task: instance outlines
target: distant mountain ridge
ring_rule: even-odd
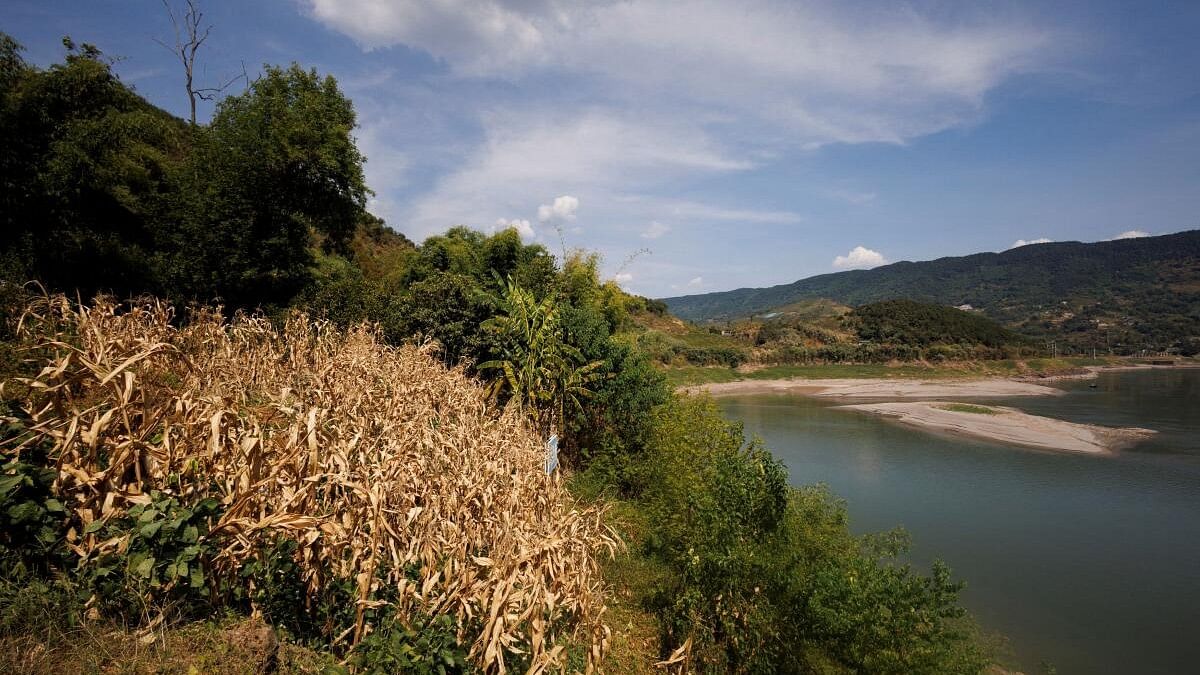
[[[801,300],[823,298],[851,305],[901,298],[952,306],[967,305],[1008,326],[1033,337],[1061,338],[1081,348],[1096,347],[1119,351],[1200,348],[1200,229],[1168,235],[1090,243],[1060,242],[1024,246],[999,253],[984,253],[919,262],[900,262],[872,269],[825,274],[770,288],[751,288],[663,299],[672,314],[691,321],[725,321],[753,316]]]

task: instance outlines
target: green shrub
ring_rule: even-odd
[[[8,456],[6,462],[0,466],[0,564],[7,566],[20,565],[43,573],[63,564],[69,557],[65,546],[66,514],[64,503],[54,497],[52,490],[56,475],[55,469],[47,465],[45,443],[27,447],[22,456]],[[7,443],[19,443],[26,428],[24,421],[16,417],[5,417],[6,404],[0,402],[0,441]]]
[[[207,536],[212,525],[219,517],[222,508],[217,500],[209,498],[185,507],[174,497],[154,490],[149,496],[151,503],[135,505],[121,518],[110,521],[95,520],[83,529],[83,535],[96,533],[101,541],[125,539],[125,546],[107,550],[81,561],[79,566],[84,583],[92,589],[101,605],[107,610],[125,616],[134,615],[149,605],[164,606],[174,603],[188,614],[197,614],[207,608],[213,591],[205,570],[220,546]]]
[[[456,622],[452,616],[443,614],[435,617],[427,617],[412,626],[405,626],[396,621],[390,621],[363,639],[355,649],[350,661],[360,672],[374,674],[409,673],[421,675],[467,673],[473,672],[464,647],[458,643]]]
[[[633,470],[636,492],[648,526],[639,554],[659,564],[660,574],[642,601],[660,618],[664,655],[692,639],[692,667],[701,672],[959,673],[978,672],[989,661],[965,622],[965,611],[956,603],[961,584],[954,583],[946,566],[936,563],[928,577],[894,561],[907,550],[907,537],[899,531],[862,538],[850,534],[844,505],[822,487],[790,488],[786,469],[756,441],[746,442],[741,425],[725,421],[710,398],[678,397],[656,410],[648,446]]]

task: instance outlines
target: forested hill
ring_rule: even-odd
[[[1170,235],[1090,243],[1069,242],[1028,245],[1000,253],[985,253],[920,262],[901,262],[873,269],[825,274],[770,288],[752,288],[664,299],[671,312],[684,319],[722,321],[756,315],[803,299],[825,298],[852,305],[902,298],[953,306],[967,304],[1006,325],[1033,337],[1060,338],[1080,348],[1096,347],[1126,352],[1141,349],[1195,349],[1200,331],[1200,229]]]

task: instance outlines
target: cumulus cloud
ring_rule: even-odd
[[[834,268],[843,270],[856,269],[868,269],[882,265],[887,264],[886,258],[879,252],[857,245],[844,256],[836,256],[832,263]]]
[[[514,228],[523,238],[532,239],[537,236],[529,220],[525,219],[505,219],[501,218],[496,221],[496,229],[501,230],[510,228]]]
[[[566,222],[574,220],[579,206],[579,199],[570,195],[563,195],[555,198],[552,204],[543,204],[538,207],[538,220],[543,223],[548,222]]]
[[[630,281],[635,277],[630,273],[618,273],[614,276],[614,280],[618,283],[625,283]]]
[[[1113,237],[1111,240],[1117,240],[1137,238],[1152,236],[1151,234],[1145,231],[1135,229],[1123,232]]]
[[[697,276],[688,281],[687,286],[693,288],[699,287],[703,285],[703,277]]]
[[[656,221],[652,221],[647,229],[641,233],[641,237],[647,239],[656,239],[668,233],[671,229],[669,225]]]
[[[1009,250],[1024,246],[1037,244],[1052,243],[1054,240],[1044,237],[1032,239],[1033,240],[1017,239],[1009,248]]]

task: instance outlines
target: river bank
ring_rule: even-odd
[[[844,405],[837,408],[879,415],[901,424],[937,432],[966,435],[987,440],[1051,451],[1097,454],[1107,454],[1136,443],[1156,433],[1152,430],[1134,427],[1119,428],[1069,422],[1052,418],[1033,415],[1009,407],[949,403],[938,401],[905,401]]]
[[[831,379],[741,380],[730,382],[694,385],[679,388],[686,393],[706,392],[714,396],[771,393],[792,393],[831,398],[919,399],[942,398],[983,398],[1017,396],[1062,396],[1062,390],[1041,384],[1008,378],[991,378],[960,380],[887,379],[881,378],[840,378]]]
[[[1119,428],[1077,423],[1026,413],[1009,407],[972,405],[953,402],[971,399],[991,399],[1015,397],[1059,397],[1065,395],[1065,389],[1048,385],[1059,380],[1094,379],[1102,373],[1192,366],[1161,366],[1142,364],[1084,366],[1073,372],[1060,372],[1053,375],[986,376],[980,377],[873,377],[748,379],[681,386],[677,390],[687,393],[707,393],[716,397],[761,394],[793,394],[826,399],[859,400],[857,404],[836,406],[840,409],[875,414],[896,422],[928,431],[967,436],[1003,443],[1053,451],[1096,454],[1108,454],[1154,435],[1154,431],[1135,427]]]
[[[929,363],[923,362],[907,362],[864,364],[822,364],[768,365],[748,364],[735,368],[712,366],[674,366],[661,368],[669,383],[678,388],[749,381],[753,382],[847,380],[903,380],[964,381],[994,379],[1006,379],[1043,384],[1066,380],[1091,379],[1102,373],[1137,370],[1200,368],[1200,358],[1182,358],[1170,365],[1156,365],[1120,357],[1085,358],[1081,357],[1059,357],[1012,360]]]
[[[693,394],[703,392],[716,396],[767,393],[790,393],[830,397],[898,399],[1030,396],[1058,396],[1063,390],[1048,385],[1061,381],[1096,379],[1101,373],[1150,370],[1200,368],[1194,360],[1174,365],[1157,365],[1140,363],[1104,364],[1086,364],[1077,359],[1074,363],[1068,360],[1055,361],[1052,368],[1032,370],[1015,368],[1009,362],[998,362],[992,365],[966,364],[932,367],[904,364],[897,366],[869,365],[837,365],[798,367],[777,367],[697,373],[719,369],[702,368],[669,378],[675,382],[677,391]]]

